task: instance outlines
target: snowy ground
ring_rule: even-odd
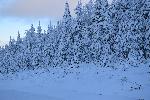
[[[13,75],[3,76],[1,74],[0,85],[0,100],[150,100],[150,67],[145,65],[137,67],[132,67],[134,66],[129,67],[115,68],[98,68],[95,66],[91,64],[92,65],[81,65],[81,67],[75,70],[75,69],[70,70],[70,72],[77,72],[75,73],[70,73],[66,76],[65,77],[61,77],[59,76],[63,76],[60,70],[58,69],[54,71],[48,72],[44,72],[43,74],[43,70],[37,71],[24,72]]]

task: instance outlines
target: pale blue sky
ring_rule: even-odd
[[[11,36],[15,39],[18,31],[19,30],[21,34],[21,36],[25,36],[24,35],[25,30],[29,29],[31,24],[34,24],[35,28],[37,27],[39,19],[41,22],[41,24],[43,28],[43,30],[47,30],[47,25],[48,25],[50,20],[55,24],[57,20],[61,19],[64,9],[64,4],[66,0],[0,0],[0,45],[2,45],[8,42],[9,41],[9,37]],[[78,0],[68,0],[72,14],[73,14],[73,11],[76,5]],[[90,1],[88,0],[82,0],[83,3]]]

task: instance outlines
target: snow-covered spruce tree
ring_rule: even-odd
[[[37,33],[34,33],[33,37],[31,38],[35,41],[33,43],[32,41],[33,47],[31,51],[32,53],[32,60],[33,58],[32,63],[32,67],[34,68],[39,67],[43,67],[44,63],[43,62],[43,46],[44,46],[43,42],[43,38],[42,29],[40,24],[40,20],[39,23],[39,24],[37,28]]]
[[[133,0],[135,1],[127,0],[117,0],[117,1],[113,3],[111,10],[112,14],[112,18],[113,26],[115,26],[111,29],[115,30],[111,32],[118,33],[115,35],[118,43],[119,48],[116,49],[117,53],[123,58],[128,59],[130,58],[132,60],[140,60],[142,57],[141,50],[144,51],[146,50],[142,49],[144,50],[141,49],[142,43],[144,43],[145,39],[141,37],[145,36],[147,28],[147,25],[146,20],[143,19],[143,12],[142,7],[144,6],[145,2],[142,0]],[[143,44],[144,46],[146,45],[144,44]],[[145,32],[142,31],[144,30]],[[140,29],[141,28],[143,29]]]
[[[5,56],[4,56],[2,61],[3,63],[3,67],[4,71],[3,69],[4,73],[13,73],[17,71],[18,70],[17,63],[15,57],[16,59],[15,55],[16,57],[16,49],[15,40],[10,37],[9,45],[6,45],[5,48]]]
[[[33,60],[34,62],[33,56],[35,52],[32,50],[36,48],[35,45],[36,47],[36,39],[35,28],[33,26],[33,24],[32,24],[30,29],[26,31],[26,35],[24,41],[25,48],[24,57],[24,61],[23,59],[25,66],[24,64],[24,68],[30,69],[34,69],[33,65],[32,64]]]
[[[119,2],[121,3],[120,7],[121,5],[120,9],[121,7],[120,11],[122,12],[122,16],[120,17],[122,17],[119,27],[120,28],[119,31],[121,38],[121,45],[122,49],[121,52],[122,50],[121,54],[122,54],[124,58],[136,59],[140,59],[138,58],[140,55],[138,50],[138,46],[137,37],[140,33],[139,32],[134,30],[135,28],[139,23],[139,15],[141,14],[137,14],[140,12],[137,10],[133,8],[138,4],[135,3],[136,1],[133,2],[129,0],[127,1],[123,0]],[[130,30],[130,28],[133,28],[133,30]],[[133,56],[130,56],[131,55]]]
[[[141,34],[139,35],[138,40],[140,40],[139,43],[140,50],[142,51],[142,54],[145,59],[146,59],[150,58],[150,0],[146,0],[137,2],[139,4],[135,7],[137,8],[141,8],[140,13],[141,11],[140,22],[140,26],[138,26],[139,30]]]
[[[23,62],[23,58],[25,49],[23,44],[22,37],[21,39],[20,34],[18,30],[18,34],[16,42],[16,50],[15,57],[17,65],[16,68],[17,66],[19,70],[22,69],[24,68],[22,68],[24,63]]]
[[[8,49],[8,45],[6,44],[5,46],[1,47],[0,54],[0,73],[4,74],[9,73],[9,66],[8,68],[9,64],[9,59],[8,58],[10,54],[9,55]],[[7,64],[7,62],[8,62],[8,63]]]
[[[83,26],[84,26],[83,23],[83,12],[81,0],[80,1],[79,0],[75,10],[76,16],[76,21],[75,19],[76,22],[74,26],[75,26],[75,33],[77,31],[81,31]]]
[[[51,23],[51,20],[48,26],[47,34],[51,34],[53,31],[53,27]]]
[[[108,42],[110,46],[110,51],[111,53],[115,58],[114,62],[118,58],[120,50],[120,39],[121,41],[120,36],[118,33],[119,31],[120,15],[118,9],[119,9],[116,4],[116,1],[118,0],[113,0],[110,6],[109,5],[108,13],[108,17],[109,31]]]
[[[8,45],[6,44],[4,48],[4,49],[3,53],[2,51],[0,52],[4,54],[3,55],[1,54],[3,56],[1,62],[1,73],[5,74],[3,73],[9,73],[9,67],[7,66],[11,65],[9,63],[9,59],[8,59],[10,55],[8,51]]]
[[[55,59],[53,60],[56,68],[56,66],[61,66],[64,60],[63,61],[62,54],[62,50],[64,47],[63,40],[62,40],[64,35],[62,34],[64,34],[63,31],[63,25],[62,21],[57,21],[57,24],[55,28],[54,29],[54,33],[56,38],[55,39]]]
[[[65,9],[62,21],[62,26],[63,24],[62,28],[63,26],[63,30],[62,30],[64,34],[62,35],[64,35],[63,39],[64,37],[64,42],[67,42],[68,40],[69,35],[71,34],[72,28],[72,16],[71,16],[68,2],[66,2],[65,5]]]
[[[40,22],[39,20],[39,24],[37,28],[37,33],[40,34],[41,34],[42,30],[40,23]]]
[[[54,66],[55,54],[56,47],[55,49],[56,41],[56,36],[58,35],[54,30],[52,24],[51,26],[51,21],[50,24],[48,26],[47,35],[46,33],[44,39],[45,37],[45,41],[44,45],[45,43],[44,48],[44,55],[45,61],[44,61],[46,65],[46,66],[50,67]]]
[[[92,21],[95,25],[95,23],[99,23],[105,20],[106,20],[106,14],[108,7],[108,1],[106,0],[96,0],[94,6],[94,13],[92,17]]]
[[[92,19],[92,15],[94,11],[94,1],[93,0],[89,0],[89,2],[85,5],[86,11],[86,18],[85,18],[87,22],[87,24],[88,26],[92,24],[92,20],[90,19]],[[84,15],[84,17],[85,17],[85,16]]]
[[[89,55],[90,55],[91,60],[95,62],[100,62],[100,60],[105,62],[106,57],[107,59],[106,55],[110,54],[109,45],[107,41],[109,32],[108,23],[108,1],[106,0],[96,0],[94,6],[94,12],[92,16],[92,25],[89,26],[87,31],[89,39],[89,44],[91,44],[90,47],[90,51],[91,51]]]
[[[74,54],[74,59],[75,63],[78,63],[76,64],[80,63],[85,62],[89,63],[90,62],[90,58],[89,54],[90,50],[89,48],[90,46],[88,40],[89,42],[88,33],[87,35],[88,26],[92,24],[91,19],[93,8],[93,2],[94,1],[90,0],[88,4],[84,6],[83,7],[81,1],[79,1],[77,6],[76,7],[75,11],[76,15],[74,27],[75,27],[75,29],[72,35],[72,41],[74,41],[74,47],[73,45],[75,56]]]
[[[74,30],[71,36],[71,40],[73,44],[73,47],[72,47],[74,54],[74,59],[73,59],[76,64],[80,62],[82,62],[80,55],[81,56],[82,56],[82,52],[80,52],[80,49],[83,43],[84,42],[82,42],[84,38],[83,39],[83,34],[85,27],[85,23],[86,23],[84,19],[85,19],[83,6],[82,5],[81,1],[78,1],[78,3],[75,10],[76,16],[74,23]]]
[[[121,51],[120,49],[122,48],[120,48],[121,42],[121,33],[122,33],[121,31],[119,35],[119,27],[121,20],[122,15],[122,11],[120,11],[120,8],[118,4],[119,4],[117,0],[113,0],[113,1],[109,9],[109,14],[110,18],[109,21],[111,25],[111,27],[109,27],[111,31],[109,39],[110,41],[111,46],[110,44],[110,46],[112,53],[115,53],[117,58],[117,55],[118,57]]]
[[[5,51],[4,47],[1,47],[0,45],[0,73],[3,74],[5,70],[4,66],[5,68],[4,63],[4,59],[3,59],[5,55]]]
[[[70,63],[71,61],[72,55],[73,55],[70,46],[71,48],[72,42],[70,41],[70,37],[72,33],[72,17],[70,13],[68,1],[67,3],[66,1],[65,5],[65,9],[62,21],[62,33],[61,42],[61,46],[62,48],[60,53],[61,53],[62,60],[66,63]]]

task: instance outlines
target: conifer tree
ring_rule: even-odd
[[[87,3],[85,7],[86,7],[87,13],[87,24],[90,25],[92,24],[92,19],[91,21],[94,10],[94,1],[93,0],[89,0],[89,2]]]
[[[62,49],[61,52],[61,56],[64,62],[65,60],[67,62],[69,60],[70,56],[69,52],[70,54],[69,50],[68,50],[70,45],[71,45],[70,41],[70,37],[72,33],[72,17],[70,13],[68,1],[67,3],[66,1],[65,5],[65,9],[62,22],[62,36],[61,40],[62,44],[61,42]]]
[[[37,33],[39,33],[39,35],[42,31],[41,24],[40,26],[40,22],[39,20],[39,24],[37,28]]]
[[[62,22],[63,24],[63,31],[65,34],[69,34],[71,31],[72,17],[70,13],[69,5],[67,1],[65,4],[65,9]]]
[[[83,23],[83,13],[81,0],[79,1],[78,2],[77,6],[75,10],[76,16],[76,20],[75,31],[81,31],[83,26],[84,26]]]

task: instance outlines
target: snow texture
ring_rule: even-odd
[[[30,29],[26,30],[25,37],[21,38],[19,31],[18,34],[17,40],[10,38],[9,44],[5,45],[4,47],[0,47],[0,100],[102,100],[149,100],[150,98],[149,91],[150,93],[150,20],[150,0],[113,0],[112,4],[108,4],[108,0],[91,0],[86,4],[84,6],[80,0],[75,9],[75,18],[71,15],[68,2],[65,3],[65,8],[63,18],[57,22],[56,26],[49,24],[47,31],[43,30],[40,21],[36,30],[32,24]]]

